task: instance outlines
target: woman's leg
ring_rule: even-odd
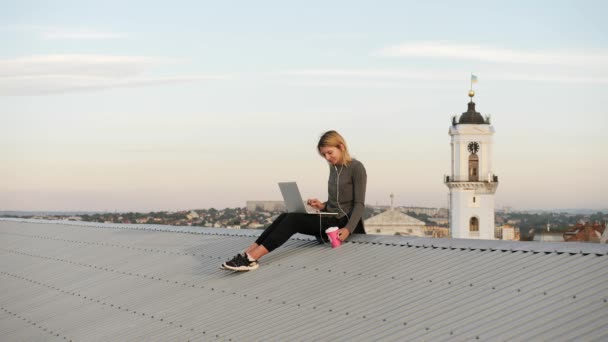
[[[346,224],[346,218],[339,219],[332,216],[321,216],[306,214],[290,214],[284,213],[279,216],[269,227],[265,229],[258,239],[243,252],[248,253],[251,257],[257,260],[284,243],[294,234],[297,233],[308,235],[312,235],[320,238],[324,241],[329,241],[324,231],[328,228],[334,226],[341,227]],[[277,233],[275,233],[278,227],[281,230]],[[267,245],[263,243],[269,238]]]
[[[260,245],[255,242],[251,244],[244,252],[245,253],[249,253],[255,249],[255,248],[259,246]]]
[[[250,249],[254,248],[262,244],[263,241],[276,229],[287,216],[288,215],[287,213],[283,213],[276,218],[270,226],[266,228],[260,236],[256,239],[255,243],[250,246],[246,251],[247,253],[249,249]]]
[[[258,260],[265,255],[269,253],[269,250],[263,245],[257,245],[256,247],[249,249],[246,252],[247,256],[250,257],[255,260]]]
[[[296,233],[318,236],[323,236],[325,229],[337,223],[337,219],[335,218],[321,216],[321,219],[316,215],[296,213],[288,213],[283,219],[275,228],[274,230],[267,235],[263,241],[259,241],[259,246],[250,251],[260,257],[277,248],[283,244],[292,236]],[[253,258],[257,258],[252,255]]]
[[[259,248],[269,235],[273,233],[285,218],[287,215],[287,213],[283,213],[276,218],[271,225],[264,230],[261,235],[257,238],[255,242],[253,243],[242,252],[243,255],[247,255],[257,260],[259,258],[268,253],[268,250],[265,248]],[[223,266],[226,264],[224,262]]]
[[[325,241],[329,241],[325,231],[327,228],[336,226],[342,228],[346,223],[345,218],[339,220],[337,217],[324,215],[319,220],[319,216],[314,215],[316,218],[316,225],[309,225],[299,226],[297,233],[319,237]],[[312,214],[308,216],[313,216]]]
[[[331,226],[337,226],[341,223],[337,218],[333,217],[320,216],[305,214],[300,214],[296,217],[293,213],[291,218],[286,221],[283,221],[265,237],[269,246],[273,250],[288,240],[293,234],[298,233],[307,235],[311,235],[319,237],[325,241],[329,241],[324,231]],[[264,240],[259,246],[256,242],[245,251],[252,259],[258,260],[272,250],[264,245]],[[282,234],[273,234],[278,227]],[[313,222],[312,217],[315,224],[310,224]]]
[[[297,233],[319,236],[325,236],[324,230],[331,226],[340,225],[340,221],[334,217],[322,217],[321,219],[316,215],[293,213],[281,215],[262,234],[246,251],[245,255],[238,255],[230,261],[223,264],[221,268],[225,268],[238,271],[246,271],[258,268],[257,260],[282,245],[293,235]]]

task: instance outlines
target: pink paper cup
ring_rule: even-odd
[[[336,248],[340,246],[342,242],[341,241],[338,236],[339,227],[330,227],[325,231],[328,236],[331,243],[332,248]]]

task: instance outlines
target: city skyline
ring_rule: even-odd
[[[471,72],[478,77],[475,100],[477,111],[491,117],[494,134],[494,171],[500,182],[496,194],[496,208],[534,209],[573,208],[605,209],[608,205],[608,140],[605,133],[608,123],[608,26],[602,17],[608,7],[601,1],[542,1],[532,4],[518,1],[505,4],[472,1],[455,7],[448,2],[307,2],[306,6],[272,1],[239,4],[180,1],[165,6],[147,2],[6,2],[0,15],[0,36],[4,43],[0,51],[0,163],[0,210],[73,211],[139,211],[242,207],[247,200],[281,200],[277,182],[296,180],[305,197],[326,198],[327,165],[315,151],[317,140],[325,130],[336,129],[345,136],[352,154],[363,162],[368,172],[367,204],[390,203],[389,194],[394,193],[396,206],[446,207],[448,192],[442,177],[450,173],[450,139],[448,133],[452,117],[466,111]]]

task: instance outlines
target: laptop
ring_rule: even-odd
[[[302,198],[296,182],[280,182],[278,184],[282,194],[286,206],[289,213],[302,213],[320,215],[337,215],[337,213],[323,212],[317,209],[312,207],[304,202]]]

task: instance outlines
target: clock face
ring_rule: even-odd
[[[472,142],[468,144],[468,151],[473,154],[476,154],[479,150],[479,144],[476,142]]]

